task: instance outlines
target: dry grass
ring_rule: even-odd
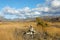
[[[42,27],[41,26],[37,26],[36,23],[37,22],[0,22],[0,40],[23,40],[22,35],[19,36],[19,34],[16,35],[17,32],[15,32],[16,27],[17,28],[18,32],[21,30],[18,30],[19,29],[24,29],[28,28],[28,26],[32,25],[36,30],[36,31],[40,32],[38,31],[42,31]],[[57,34],[60,35],[60,28],[53,25],[57,25],[60,26],[60,23],[59,22],[53,23],[49,22],[47,23],[51,26],[47,27],[44,27],[43,30],[49,34],[49,35],[53,37]]]

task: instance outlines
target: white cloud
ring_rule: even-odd
[[[51,4],[49,7],[50,9],[48,14],[51,14],[53,16],[57,16],[55,15],[59,16],[60,14],[60,0],[53,0],[49,3]]]
[[[38,7],[33,10],[40,11],[41,13],[41,14],[49,16],[50,14],[50,16],[53,15],[53,16],[59,14],[60,14],[60,0],[46,0],[46,2],[45,3],[41,5],[42,4],[39,5],[38,3]]]
[[[60,0],[45,0],[47,1],[43,4],[37,4],[37,7],[36,8],[32,8],[32,9],[28,7],[25,7],[21,9],[18,9],[12,8],[8,6],[3,8],[1,12],[0,11],[0,15],[1,13],[4,14],[10,14],[15,15],[20,17],[18,18],[23,18],[23,19],[27,18],[36,17],[43,15],[46,15],[47,16],[55,14],[60,13]],[[47,5],[48,5],[48,6],[47,7]]]
[[[8,13],[15,14],[20,12],[16,9],[9,7],[4,7],[2,11]]]
[[[6,14],[10,15],[15,15],[20,17],[18,18],[23,18],[24,19],[28,17],[32,18],[30,17],[33,16],[31,17],[37,16],[41,14],[40,12],[36,11],[33,10],[28,7],[22,8],[23,9],[18,9],[12,8],[8,6],[9,7],[4,7],[2,10],[2,14],[5,14],[2,16],[8,15]],[[7,18],[9,18],[8,16]],[[13,17],[13,18],[14,18],[15,17]],[[11,16],[11,17],[12,17],[12,16]]]
[[[36,11],[34,14],[38,14],[38,15],[42,13]]]
[[[45,12],[48,12],[50,10],[48,9],[50,8],[46,7],[44,8]]]
[[[45,6],[46,7],[43,6],[39,7],[38,7],[31,10],[38,11],[42,12],[41,11],[47,12],[51,9],[50,8]]]
[[[60,0],[56,0],[52,1],[52,6],[55,7],[60,7]]]
[[[32,10],[28,7],[26,7],[22,9],[24,12],[30,12]]]

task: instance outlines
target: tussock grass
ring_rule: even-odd
[[[47,24],[51,26],[48,27],[45,23],[45,22],[36,21],[38,22],[0,22],[0,40],[23,40],[22,33],[28,28],[29,28],[30,25],[32,25],[37,32],[42,32],[43,31],[43,34],[41,34],[42,36],[41,35],[41,40],[45,40],[43,39],[50,40],[60,40],[60,28],[53,26],[52,25],[56,25],[60,26],[60,23],[56,22],[57,23],[46,22],[49,23]],[[42,24],[38,24],[40,26],[37,26],[37,23],[40,22]],[[41,25],[45,24],[44,25],[44,26]],[[39,18],[39,20],[40,20],[40,19]],[[41,21],[42,21],[42,20],[41,19]],[[43,26],[43,29],[42,28]],[[46,38],[45,39],[45,37],[46,37]]]

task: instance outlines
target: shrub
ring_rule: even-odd
[[[38,17],[36,18],[37,26],[40,25],[44,27],[48,26],[48,24],[42,19]]]

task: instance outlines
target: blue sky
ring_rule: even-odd
[[[23,18],[21,19],[31,18],[43,16],[49,16],[54,15],[52,16],[58,15],[56,16],[60,15],[60,0],[0,0],[0,16],[2,16],[8,19],[21,18],[19,19]]]
[[[4,8],[6,6],[7,6],[17,9],[21,9],[25,7],[28,7],[32,9],[33,8],[38,7],[35,5],[40,4],[42,4],[46,1],[44,0],[0,0],[0,9],[1,11],[3,7]],[[5,14],[4,16],[5,18],[10,19],[18,17],[19,16],[13,15],[6,14],[8,15]]]
[[[27,6],[31,8],[37,7],[36,6],[37,4],[41,4],[44,3],[45,0],[0,0],[0,9],[5,6],[8,6],[16,8],[22,8]]]

